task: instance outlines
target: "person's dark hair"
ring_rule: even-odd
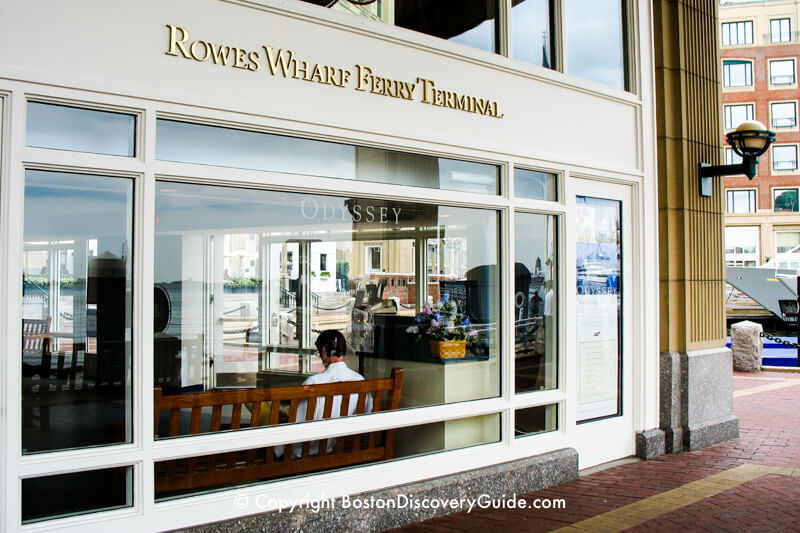
[[[338,330],[324,330],[317,338],[315,342],[316,347],[321,355],[323,346],[327,352],[329,357],[342,357],[346,355],[347,347],[346,341],[344,335]]]

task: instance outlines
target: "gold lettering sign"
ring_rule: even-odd
[[[191,40],[188,28],[174,25],[167,25],[169,33],[166,55],[201,62],[210,62],[216,65],[257,72],[264,66],[267,73],[272,76],[347,88],[352,76],[355,82],[354,90],[402,100],[410,101],[498,118],[503,118],[497,101],[459,93],[438,88],[433,80],[419,77],[413,82],[381,76],[370,66],[356,64],[353,70],[330,65],[324,65],[299,58],[295,51],[265,45],[258,49],[249,49],[200,40]]]

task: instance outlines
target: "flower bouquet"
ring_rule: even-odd
[[[448,294],[444,293],[440,302],[432,306],[426,304],[423,309],[415,318],[416,324],[407,328],[406,332],[418,334],[418,340],[428,336],[432,353],[435,357],[446,358],[464,358],[467,344],[472,345],[476,343],[478,331],[471,327],[469,317],[458,311],[456,303],[448,299]]]

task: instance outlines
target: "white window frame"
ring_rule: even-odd
[[[791,42],[791,17],[782,17],[778,18],[770,19],[770,42],[774,43],[785,42]],[[784,32],[784,22],[786,27]]]
[[[721,23],[722,38],[721,42],[723,46],[732,46],[751,45],[754,43],[753,20],[741,20],[725,22]]]
[[[751,188],[745,189],[726,189],[726,214],[735,214],[756,213],[758,210],[758,193],[757,189]],[[736,212],[731,209],[733,206],[731,200],[736,193],[740,193],[742,192],[747,192],[752,195],[752,198],[748,198],[748,210]]]
[[[796,58],[789,57],[787,58],[779,58],[769,59],[767,68],[768,70],[767,75],[770,88],[789,88],[797,85],[797,63]],[[792,69],[791,81],[788,80],[788,75],[778,78],[779,83],[776,83],[776,77],[774,77],[772,71],[773,65],[778,63],[791,63]]]
[[[753,60],[749,59],[726,59],[723,60],[723,87],[727,89],[740,89],[753,87]],[[730,84],[731,77],[731,68],[739,66],[744,67],[744,73],[745,83],[733,85]]]
[[[798,100],[791,100],[789,101],[770,101],[770,129],[798,129]],[[794,110],[793,122],[789,123],[788,119],[786,124],[782,124],[776,123],[776,118],[774,115],[774,106],[777,105],[791,105]]]
[[[770,156],[772,173],[793,173],[797,171],[798,167],[798,144],[781,144],[779,145],[772,145],[770,149]],[[775,153],[777,148],[780,152],[784,148],[793,148],[794,156],[793,165],[787,165],[782,163],[788,162],[791,163],[792,159],[780,160],[777,159]],[[781,162],[781,167],[776,166]]]
[[[752,120],[755,118],[754,111],[755,107],[753,103],[738,103],[734,104],[724,104],[724,117],[725,123],[724,128],[727,130],[735,129],[742,122]],[[734,121],[734,115],[742,112],[743,111],[745,116],[742,120]]]
[[[786,187],[773,187],[771,190],[771,198],[772,202],[773,212],[782,213],[791,213],[800,212],[800,189],[797,187],[793,187],[790,186]],[[793,191],[797,194],[798,198],[799,205],[797,210],[783,210],[775,211],[775,201],[778,195],[789,191]]]

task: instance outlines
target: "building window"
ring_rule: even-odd
[[[738,164],[742,163],[742,157],[737,154],[732,148],[726,146],[725,151],[725,156],[726,164],[730,165],[734,164]]]
[[[26,146],[81,152],[131,157],[135,155],[136,117],[133,115],[34,102],[27,102],[27,121]]]
[[[733,61],[723,61],[723,79],[725,87],[739,87],[752,86],[752,61],[733,60]]]
[[[735,105],[724,105],[725,123],[725,129],[734,129],[740,125],[743,121],[753,120],[754,116],[754,108],[753,104],[739,104]]]
[[[492,165],[351,145],[168,120],[158,119],[157,124],[156,158],[160,160],[335,178],[494,194],[499,193],[499,167]],[[311,206],[307,207],[306,214],[313,217]]]
[[[737,21],[737,22],[722,23],[722,45],[725,46],[752,44],[753,42],[753,21]]]
[[[515,438],[538,434],[551,431],[558,430],[558,404],[545,405],[515,410],[515,421],[514,434]]]
[[[382,263],[382,246],[368,246],[365,251],[366,253],[366,267],[368,272],[380,272]]]
[[[558,349],[557,330],[558,305],[557,290],[557,216],[528,213],[517,213],[515,219],[515,325],[515,393],[552,389],[557,388]]]
[[[558,176],[554,173],[515,168],[514,171],[514,184],[515,196],[522,198],[526,198],[553,201],[558,201],[558,193],[557,188]]]
[[[133,312],[131,292],[132,272],[134,185],[132,179],[73,173],[26,170],[25,181],[22,274],[22,450],[23,454],[132,442],[132,409]]]
[[[798,167],[798,158],[797,145],[784,145],[780,146],[772,146],[772,169],[778,171],[787,171],[796,170]]]
[[[555,69],[554,46],[552,27],[552,22],[554,14],[553,5],[553,0],[523,0],[514,3],[511,12],[513,43],[512,51],[513,57],[547,68]]]
[[[729,266],[754,266],[758,263],[759,243],[759,227],[725,227],[725,234],[726,262]]]
[[[757,211],[756,196],[756,192],[753,188],[748,190],[727,190],[727,200],[726,204],[728,213],[754,213]]]
[[[571,0],[563,4],[564,10],[565,41],[564,46],[567,62],[567,73],[625,90],[627,84],[626,59],[626,2],[622,0]]]
[[[797,253],[797,248],[800,247],[800,231],[775,231],[776,254]]]
[[[773,128],[782,128],[797,127],[797,102],[775,102],[771,104],[771,123]]]
[[[327,271],[327,254],[320,254],[320,261],[319,263],[320,271]]]
[[[794,59],[784,59],[780,60],[774,60],[769,62],[769,67],[770,85],[790,85],[795,83],[795,63]]]
[[[774,205],[774,212],[783,211],[798,212],[798,189],[794,188],[789,189],[784,188],[784,189],[773,189]]]
[[[791,42],[791,22],[789,18],[781,18],[779,19],[772,19],[770,22],[770,34],[771,42]]]

